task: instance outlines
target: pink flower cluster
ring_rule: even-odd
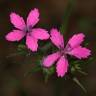
[[[57,76],[59,77],[63,77],[68,70],[69,62],[68,64],[67,54],[75,57],[79,59],[86,58],[91,54],[91,51],[90,50],[86,48],[81,46],[81,45],[84,40],[85,35],[82,33],[77,34],[73,35],[73,37],[69,39],[69,40],[66,46],[65,47],[63,36],[57,29],[53,28],[51,29],[50,34],[51,35],[49,35],[47,30],[40,28],[34,28],[34,26],[38,23],[39,19],[39,13],[38,9],[35,8],[35,9],[30,12],[27,18],[26,24],[25,25],[24,19],[17,14],[15,13],[11,13],[10,16],[11,23],[13,24],[16,29],[13,30],[6,35],[6,39],[9,41],[20,41],[25,35],[26,37],[26,44],[27,48],[29,48],[32,52],[37,51],[38,47],[38,40],[46,40],[50,38],[51,42],[58,48],[58,51],[44,58],[43,62],[43,66],[48,68],[52,66],[55,62],[57,62],[56,64],[56,68]]]

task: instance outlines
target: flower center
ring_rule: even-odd
[[[32,31],[32,26],[29,26],[24,28],[24,32],[27,34],[28,33],[29,35]]]
[[[68,43],[67,46],[64,48],[61,47],[60,50],[60,52],[62,56],[66,56],[66,54],[72,50],[72,48]]]
[[[60,52],[62,56],[64,55],[65,56],[66,55],[64,50],[66,50],[64,48],[60,48]]]

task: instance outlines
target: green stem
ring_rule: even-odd
[[[63,34],[67,31],[69,20],[70,17],[74,7],[75,1],[76,0],[69,0],[69,3],[66,9],[65,10],[64,15],[64,19],[62,24],[60,28],[61,33]]]
[[[64,20],[60,28],[61,33],[64,34],[67,30],[70,16],[72,12],[75,2],[75,0],[69,0],[69,3],[66,9],[65,8],[64,16]],[[63,82],[59,82],[59,80],[56,80],[54,87],[55,87],[54,90],[54,96],[61,96],[63,94],[61,94],[63,90],[62,87],[63,85],[61,84],[65,81],[62,81],[65,79],[60,80]]]

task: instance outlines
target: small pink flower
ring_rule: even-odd
[[[83,33],[81,33],[73,35],[74,36],[70,39],[69,40],[65,48],[64,45],[63,35],[60,34],[57,29],[52,29],[51,32],[51,36],[50,38],[52,42],[55,46],[59,48],[59,51],[56,52],[50,55],[48,55],[45,59],[44,57],[43,64],[45,67],[51,67],[57,60],[56,69],[58,77],[61,77],[59,76],[63,77],[68,70],[68,64],[69,66],[67,58],[67,54],[70,55],[74,56],[79,59],[86,58],[91,54],[91,51],[90,50],[86,48],[81,46],[81,44],[84,40],[84,36],[85,37]]]
[[[37,51],[38,45],[38,39],[43,40],[45,40],[49,38],[49,34],[48,33],[45,29],[39,28],[35,28],[33,29],[34,26],[38,23],[39,19],[39,13],[38,9],[35,8],[33,11],[32,9],[27,18],[26,24],[25,25],[24,19],[17,14],[15,13],[11,13],[10,16],[11,23],[16,27],[14,28],[18,28],[14,30],[6,35],[6,39],[9,41],[20,41],[25,35],[26,37],[26,44],[29,49],[33,51]]]

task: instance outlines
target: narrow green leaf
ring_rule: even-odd
[[[24,74],[24,78],[25,77],[31,74],[39,71],[42,70],[41,66],[36,66],[29,71]]]
[[[26,46],[22,44],[19,44],[18,47],[18,51],[22,50],[26,48]]]
[[[81,70],[77,70],[78,72],[84,75],[88,75],[89,74]]]
[[[23,51],[14,53],[8,55],[7,58],[8,58],[20,55],[26,54],[26,52]]]
[[[40,49],[42,50],[40,51],[47,51],[52,45],[50,42],[48,43]]]
[[[74,77],[73,80],[86,94],[87,92],[87,91],[84,87],[76,77]]]

